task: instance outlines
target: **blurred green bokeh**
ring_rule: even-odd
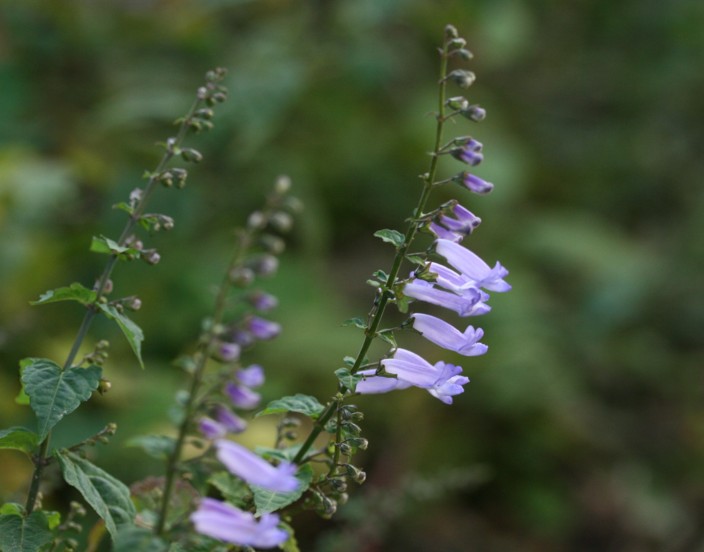
[[[182,377],[169,362],[191,346],[226,261],[230,232],[255,207],[278,173],[288,173],[306,207],[271,290],[280,296],[281,339],[252,353],[267,369],[266,399],[303,390],[323,399],[334,390],[333,370],[360,345],[360,335],[339,322],[368,312],[374,291],[363,283],[376,268],[389,269],[392,250],[371,236],[378,228],[402,226],[416,200],[432,139],[437,67],[435,51],[446,23],[453,23],[468,40],[478,80],[470,93],[490,114],[481,126],[456,125],[457,133],[471,132],[486,145],[480,175],[496,184],[494,193],[482,199],[458,189],[444,191],[438,202],[455,196],[485,221],[467,244],[490,262],[498,259],[511,270],[512,293],[492,298],[493,312],[479,320],[491,350],[487,356],[461,360],[416,340],[412,346],[430,359],[460,362],[473,381],[451,408],[418,391],[363,398],[365,434],[372,444],[361,460],[370,477],[333,524],[302,517],[300,540],[305,551],[687,551],[704,549],[704,155],[704,4],[700,0],[587,2],[495,0],[126,0],[121,2],[0,0],[0,426],[30,423],[28,411],[15,406],[18,360],[27,356],[65,357],[83,313],[73,305],[27,306],[44,290],[77,281],[92,284],[102,260],[86,253],[91,235],[118,233],[123,219],[110,206],[124,199],[159,158],[155,143],[167,137],[209,67],[227,66],[230,99],[217,113],[215,131],[191,140],[205,155],[184,191],[164,191],[150,208],[175,216],[176,230],[149,238],[164,259],[157,267],[121,266],[115,277],[116,293],[140,295],[145,306],[134,318],[144,328],[147,371],[141,372],[111,325],[96,325],[91,338],[109,337],[113,345],[107,372],[114,390],[84,407],[58,428],[57,444],[91,434],[108,421],[117,420],[121,429],[112,444],[99,450],[98,462],[130,483],[161,469],[121,443],[135,435],[169,430],[165,414]],[[1,453],[0,500],[23,500],[29,466],[18,454]],[[252,445],[273,439],[266,421],[244,435]]]

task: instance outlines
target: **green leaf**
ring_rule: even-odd
[[[90,462],[66,450],[54,452],[60,464],[65,481],[78,490],[86,501],[105,522],[106,527],[114,540],[118,537],[118,528],[122,530],[127,526],[132,526],[136,514],[136,510],[130,498],[130,491],[123,483]]]
[[[21,504],[9,502],[3,504],[0,508],[0,515],[12,515],[23,516],[24,512],[24,508]]]
[[[38,435],[32,431],[26,428],[17,426],[4,430],[0,430],[0,449],[11,449],[20,450],[29,454],[35,449],[39,442]]]
[[[215,473],[208,478],[208,483],[217,489],[227,501],[239,508],[244,509],[248,508],[251,503],[252,497],[252,492],[243,480],[234,476],[227,471],[223,470]]]
[[[144,339],[144,335],[140,327],[125,315],[117,311],[113,305],[99,304],[98,306],[105,316],[116,322],[122,331],[136,356],[142,369],[144,369],[144,365],[141,356],[141,345]]]
[[[79,283],[73,283],[67,287],[63,287],[48,291],[41,295],[38,300],[30,302],[31,305],[38,305],[62,301],[76,301],[84,305],[88,305],[94,303],[97,297],[96,292],[85,287]]]
[[[93,236],[90,248],[90,251],[103,254],[107,254],[118,255],[126,253],[138,254],[140,251],[128,246],[121,246],[116,242],[104,236],[98,236],[100,237]]]
[[[378,332],[377,335],[378,337],[395,348],[397,347],[397,343],[393,331],[394,330],[383,330]]]
[[[363,319],[359,318],[360,317],[355,317],[344,321],[342,324],[343,327],[347,327],[352,326],[362,329],[366,329],[366,324]]]
[[[298,453],[302,446],[302,444],[298,444],[293,446],[284,448],[273,448],[257,446],[256,448],[256,452],[265,458],[271,460],[276,460],[292,462]]]
[[[299,486],[296,490],[289,492],[279,492],[271,491],[255,485],[250,485],[254,496],[254,500],[256,508],[256,515],[260,515],[280,510],[298,500],[311,484],[313,477],[313,470],[310,464],[306,464],[299,469],[296,477],[299,481]]]
[[[44,513],[46,516],[49,529],[52,530],[56,528],[61,522],[61,513],[57,511],[46,511],[45,509]]]
[[[373,236],[380,238],[385,242],[393,244],[397,248],[401,247],[405,241],[405,236],[397,230],[387,229],[376,231]]]
[[[155,535],[153,531],[145,528],[137,527],[129,527],[124,529],[120,529],[114,540],[114,544],[112,550],[114,552],[166,552],[168,545],[160,538]]]
[[[30,398],[30,405],[38,418],[38,442],[42,442],[50,430],[65,416],[77,408],[81,402],[88,400],[93,392],[97,389],[101,375],[101,368],[96,366],[90,366],[86,368],[73,367],[63,370],[51,360],[45,359],[31,359],[34,361],[24,369],[21,378],[25,391]]]
[[[410,254],[405,256],[406,260],[407,260],[413,264],[420,265],[425,265],[427,259],[423,256],[415,254]]]
[[[126,442],[126,446],[142,448],[147,455],[153,458],[163,460],[173,453],[175,446],[175,440],[173,437],[161,435],[145,435],[131,438]]]
[[[356,374],[352,374],[349,368],[345,367],[335,370],[335,374],[342,385],[354,393],[357,385],[363,378],[363,376]]]
[[[263,410],[257,413],[255,417],[272,414],[291,412],[295,412],[303,414],[315,420],[325,408],[315,397],[301,394],[296,395],[284,397],[270,402]]]
[[[128,203],[124,202],[123,202],[118,203],[113,205],[113,209],[121,210],[126,212],[131,215],[132,213],[133,215],[134,210]]]
[[[0,515],[0,549],[4,552],[37,552],[43,546],[51,541],[53,537],[52,533],[49,531],[47,519],[43,512],[37,511],[26,517],[15,515]]]
[[[379,280],[385,284],[388,280],[389,276],[388,275],[385,271],[381,270],[377,270],[373,273],[373,277]]]

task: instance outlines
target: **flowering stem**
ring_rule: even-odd
[[[392,289],[410,246],[418,230],[417,219],[421,217],[431,192],[436,175],[441,144],[444,124],[447,119],[445,115],[446,81],[448,61],[449,58],[447,41],[440,52],[441,57],[438,102],[438,112],[436,116],[436,132],[434,146],[429,169],[422,177],[424,183],[420,198],[413,212],[413,220],[409,224],[402,244],[398,249],[386,282],[382,289],[380,297],[371,314],[370,320],[365,331],[365,337],[350,372],[354,374],[361,370],[367,353],[376,336],[385,309],[390,299],[394,297]],[[335,411],[339,409],[344,400],[344,395],[339,395],[337,399],[330,402],[318,419],[311,432],[294,459],[294,463],[301,464],[307,452]],[[344,386],[340,385],[340,393],[347,391]]]
[[[102,298],[113,270],[118,259],[117,255],[112,255],[108,261],[94,289],[96,293],[96,300],[88,306],[75,339],[61,370],[66,370],[71,367],[85,338],[93,320],[98,312],[95,306]],[[124,246],[128,237],[132,234],[144,211],[148,200],[156,187],[160,174],[174,155],[174,148],[167,148],[156,169],[149,179],[141,198],[127,222],[118,241],[118,246]],[[52,432],[49,432],[42,443],[38,452],[34,459],[34,471],[26,503],[27,516],[32,513],[39,490],[39,485],[44,467],[48,462],[47,455]],[[175,148],[179,146],[185,137],[188,129],[189,123],[202,101],[200,98],[196,98],[181,124],[174,142]]]
[[[206,339],[202,340],[195,355],[196,363],[187,399],[184,408],[183,417],[173,449],[167,461],[165,483],[159,515],[155,528],[155,534],[161,535],[164,531],[178,464],[187,435],[192,423],[192,418],[197,409],[197,398],[202,384],[210,353],[218,336],[217,329],[223,321],[227,302],[227,295],[231,285],[230,273],[241,261],[252,240],[252,233],[243,231],[240,235],[232,258],[228,265],[217,293],[213,315]]]

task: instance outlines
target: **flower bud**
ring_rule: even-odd
[[[286,193],[290,190],[291,186],[291,180],[289,176],[285,175],[280,175],[276,180],[274,188],[275,193],[282,195]]]
[[[465,48],[460,48],[462,49],[457,50],[457,54],[463,59],[468,61],[472,59],[473,59],[474,56],[472,52]]]
[[[266,254],[251,259],[249,263],[251,267],[255,272],[257,274],[261,276],[269,276],[276,272],[278,265],[278,259],[272,255]]]
[[[330,485],[334,491],[339,492],[343,492],[347,490],[347,485],[346,481],[342,478],[335,477],[328,479]]]
[[[242,288],[246,287],[252,283],[255,277],[255,272],[251,268],[243,267],[236,267],[230,271],[229,276],[230,280],[232,284]]]
[[[274,228],[279,231],[284,233],[289,231],[293,225],[293,221],[292,217],[287,212],[280,211],[273,214],[271,218],[271,223]]]
[[[102,395],[106,393],[111,389],[112,385],[110,381],[104,378],[101,378],[99,382],[97,390]]]
[[[146,262],[151,265],[156,265],[160,260],[160,254],[154,249],[150,249],[141,251],[140,258]]]
[[[269,252],[274,255],[280,255],[285,249],[285,244],[284,240],[276,236],[269,234],[265,234],[260,237],[261,245]]]
[[[465,109],[469,107],[469,103],[467,99],[462,96],[456,96],[450,98],[446,100],[445,105],[452,109],[459,110]]]
[[[453,39],[459,37],[458,32],[455,26],[448,24],[445,28],[445,34],[447,38]]]
[[[184,161],[197,163],[201,162],[203,158],[202,154],[198,151],[192,148],[183,148],[180,153],[181,157]]]
[[[362,484],[366,479],[366,473],[358,468],[350,464],[345,464],[344,466],[347,474],[354,482],[358,484]]]
[[[468,88],[472,85],[476,78],[475,74],[472,72],[467,70],[457,69],[448,74],[446,78],[454,82],[462,88]]]
[[[484,120],[486,116],[486,111],[478,105],[471,105],[466,108],[461,110],[460,109],[460,114],[466,118],[475,122],[480,122]]]
[[[263,213],[259,211],[253,211],[249,216],[247,222],[247,227],[251,229],[259,229],[263,228],[266,222]]]

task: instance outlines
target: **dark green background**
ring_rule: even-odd
[[[370,449],[360,460],[370,478],[332,525],[305,516],[298,522],[305,551],[692,551],[704,547],[704,283],[704,160],[704,5],[697,0],[546,1],[446,0],[212,0],[38,1],[0,1],[0,421],[5,426],[29,422],[27,411],[14,407],[18,361],[27,355],[64,359],[83,313],[74,305],[27,306],[44,290],[77,281],[90,285],[104,260],[86,253],[92,234],[116,235],[123,219],[109,207],[124,198],[159,157],[154,144],[172,133],[170,122],[185,111],[207,68],[227,66],[230,101],[219,109],[214,132],[190,140],[205,156],[184,191],[161,192],[150,208],[175,216],[176,230],[147,240],[163,254],[159,266],[121,265],[115,276],[116,293],[140,295],[145,306],[134,318],[145,330],[146,373],[139,370],[120,337],[108,323],[94,327],[93,340],[108,336],[114,344],[107,372],[114,390],[90,402],[58,429],[58,444],[88,435],[115,419],[121,428],[112,445],[100,449],[97,461],[130,483],[160,468],[120,443],[136,434],[168,430],[165,413],[181,376],[169,361],[190,347],[226,262],[229,236],[281,172],[289,174],[305,207],[278,276],[268,285],[282,300],[275,318],[285,326],[281,339],[252,353],[267,369],[266,399],[299,391],[327,397],[342,357],[356,353],[362,336],[338,323],[367,312],[374,293],[363,282],[373,270],[389,268],[392,250],[371,236],[377,228],[400,227],[415,203],[432,140],[437,68],[435,50],[447,22],[456,25],[476,55],[471,67],[479,77],[470,94],[489,111],[483,125],[451,124],[449,132],[472,133],[485,144],[485,161],[477,173],[497,186],[487,198],[448,188],[436,200],[457,197],[485,221],[466,243],[492,264],[498,258],[511,272],[512,293],[492,298],[493,312],[473,322],[485,328],[489,355],[465,360],[404,336],[404,344],[428,357],[462,363],[472,382],[451,408],[417,390],[361,400]],[[0,500],[23,501],[29,466],[18,454],[0,455]],[[271,444],[271,419],[245,433],[248,443]],[[448,175],[461,167],[448,160],[441,169]]]

